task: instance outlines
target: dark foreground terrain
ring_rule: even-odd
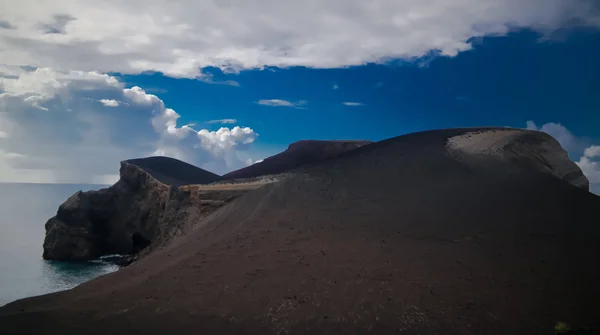
[[[195,223],[193,229],[120,271],[96,279],[68,291],[21,300],[0,308],[0,334],[261,334],[347,333],[400,334],[554,334],[557,322],[577,330],[600,325],[600,198],[587,191],[587,181],[554,139],[535,131],[483,130],[457,137],[473,129],[417,133],[368,145],[338,157],[292,171],[278,181],[253,189]]]

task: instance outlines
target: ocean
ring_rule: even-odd
[[[71,263],[52,261],[46,261],[42,259],[42,246],[45,233],[44,223],[57,212],[58,206],[76,191],[96,190],[107,186],[101,185],[50,184],[14,184],[0,183],[0,306],[18,299],[69,289],[98,276],[118,270],[116,265],[98,262]]]

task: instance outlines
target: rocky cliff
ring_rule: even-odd
[[[57,214],[45,223],[46,235],[43,246],[43,259],[78,261],[93,259],[110,254],[135,254],[152,242],[162,241],[179,232],[194,219],[221,206],[241,193],[232,191],[220,192],[202,192],[199,187],[189,186],[179,187],[162,183],[144,169],[128,160],[121,163],[119,182],[110,187],[96,191],[77,192],[64,202],[58,209]],[[181,184],[178,178],[165,177],[165,172],[159,176],[167,180],[174,180]]]
[[[159,224],[162,218],[162,214],[173,193],[178,191],[158,181],[143,170],[135,165],[122,161],[120,171],[120,180],[111,187],[97,191],[77,192],[64,202],[59,208],[55,217],[51,218],[46,224],[46,235],[43,247],[44,251],[43,255],[44,259],[65,260],[88,260],[107,254],[128,254],[134,252],[133,234],[150,241],[157,236]]]

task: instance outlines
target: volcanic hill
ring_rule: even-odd
[[[178,226],[181,233],[172,235],[127,267],[78,286],[72,290],[20,300],[0,308],[0,334],[164,334],[332,334],[358,333],[391,334],[554,334],[556,322],[562,322],[574,329],[599,326],[600,302],[600,198],[588,192],[589,182],[553,137],[539,132],[502,128],[472,128],[420,132],[366,145],[335,157],[290,170],[263,183],[192,185],[171,188],[164,210],[156,212],[166,224]],[[203,192],[230,187],[244,190],[205,215],[200,211]],[[163,186],[144,184],[149,191]],[[177,199],[177,206],[168,205],[170,199]]]

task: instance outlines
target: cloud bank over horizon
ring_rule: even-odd
[[[158,96],[146,92],[140,87],[127,88],[115,77],[97,72],[65,71],[43,68],[32,70],[5,66],[0,69],[0,173],[0,182],[85,183],[111,183],[115,181],[119,161],[136,157],[155,155],[166,155],[221,173],[245,166],[247,158],[239,156],[259,135],[249,127],[222,127],[215,131],[204,129],[195,130],[192,125],[178,125],[179,114],[166,106]]]
[[[133,74],[153,71],[174,77],[196,78],[206,76],[200,69],[211,66],[233,72],[252,68],[302,66],[320,68],[335,68],[365,64],[371,62],[380,63],[395,59],[409,60],[434,54],[452,56],[471,49],[473,40],[485,36],[500,36],[519,29],[531,29],[547,36],[564,28],[575,26],[600,27],[600,7],[594,0],[430,0],[386,1],[338,0],[322,1],[318,0],[298,1],[260,0],[251,3],[239,0],[223,1],[182,2],[175,6],[168,0],[94,1],[58,0],[52,1],[24,0],[16,2],[1,0],[4,4],[0,19],[0,63],[86,71],[115,72]],[[112,24],[97,24],[108,20]]]

